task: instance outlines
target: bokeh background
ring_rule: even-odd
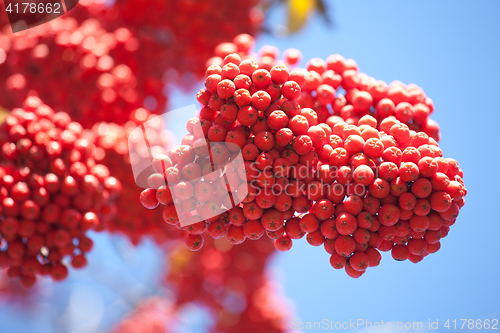
[[[313,16],[299,32],[290,36],[282,36],[279,26],[285,19],[285,11],[275,10],[266,19],[271,31],[257,36],[257,48],[268,44],[277,46],[281,51],[293,47],[301,50],[305,60],[315,57],[325,58],[334,53],[355,59],[361,71],[386,82],[396,80],[419,85],[434,102],[435,110],[433,117],[441,126],[442,139],[440,145],[446,157],[452,157],[460,162],[468,192],[465,206],[447,238],[443,239],[441,250],[417,264],[393,261],[389,253],[383,253],[383,264],[369,271],[359,279],[351,279],[345,274],[331,268],[328,254],[321,248],[310,247],[304,239],[297,241],[289,252],[276,255],[269,265],[271,278],[282,285],[281,293],[290,300],[291,319],[304,322],[320,322],[324,320],[339,322],[362,319],[372,322],[423,322],[426,329],[429,321],[439,320],[439,331],[448,331],[443,325],[447,319],[500,319],[500,288],[497,281],[500,271],[500,219],[497,214],[496,183],[500,174],[500,151],[498,143],[498,123],[500,87],[500,1],[432,1],[414,2],[386,1],[327,1],[329,15],[335,23],[330,27],[317,15]],[[106,332],[142,299],[154,295],[169,296],[169,290],[161,287],[160,276],[169,266],[160,250],[151,241],[145,241],[135,248],[122,236],[94,234],[95,247],[89,256],[89,268],[79,272],[72,272],[68,280],[61,283],[42,281],[36,292],[15,301],[0,301],[0,332]],[[174,332],[206,332],[212,320],[202,305],[192,304],[184,308]],[[199,84],[190,91],[170,86],[170,109],[196,103],[196,92],[203,84]],[[408,330],[422,332],[431,330]]]

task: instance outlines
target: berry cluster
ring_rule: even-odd
[[[109,32],[96,19],[88,19],[80,23],[74,18],[66,16],[45,24],[43,30],[17,35],[0,35],[0,85],[7,93],[0,95],[0,105],[9,109],[19,105],[32,90],[36,91],[39,97],[56,110],[64,110],[76,121],[88,128],[98,121],[112,121],[119,124],[124,124],[133,110],[146,104],[156,112],[164,111],[166,99],[163,93],[164,84],[158,74],[152,74],[139,69],[139,55],[140,41],[126,28],[118,28]],[[51,78],[48,83],[40,77]]]
[[[226,237],[231,244],[241,244],[246,238],[257,240],[265,234],[275,240],[275,247],[281,251],[290,250],[293,240],[305,236],[309,244],[316,246],[324,245],[334,268],[345,268],[350,277],[358,277],[370,266],[378,265],[381,257],[379,251],[391,250],[394,259],[418,262],[426,255],[439,249],[439,238],[446,236],[464,202],[466,191],[462,181],[463,173],[454,159],[444,159],[436,141],[439,137],[438,129],[428,117],[432,109],[432,101],[416,86],[394,83],[388,86],[359,72],[354,61],[333,54],[325,61],[317,59],[310,60],[306,69],[288,69],[299,60],[298,50],[287,50],[284,61],[278,62],[275,48],[263,47],[257,60],[247,52],[229,53],[232,47],[223,44],[217,48],[224,59],[213,58],[206,72],[205,88],[199,91],[197,98],[202,105],[199,117],[190,120],[180,148],[171,151],[169,156],[156,156],[156,173],[150,176],[150,188],[142,192],[141,201],[146,208],[153,209],[160,203],[164,205],[163,216],[167,223],[185,226],[188,233],[186,244],[192,250],[198,250],[203,244],[205,231],[214,238]]]
[[[131,162],[129,156],[129,143],[135,143],[129,137],[130,133],[136,128],[153,117],[149,111],[141,107],[132,112],[125,127],[114,123],[99,122],[94,125],[92,130],[95,137],[96,151],[94,156],[97,161],[113,171],[113,175],[119,180],[123,187],[115,202],[120,209],[116,211],[116,216],[105,224],[106,231],[119,232],[126,235],[133,244],[137,244],[146,236],[152,236],[158,244],[162,244],[173,237],[179,236],[180,231],[170,229],[163,221],[160,211],[144,211],[136,199],[141,192],[131,171]],[[158,135],[150,138],[151,146],[166,147],[168,134],[163,129],[162,117],[154,117],[156,123],[148,122],[151,126],[155,123]]]
[[[216,321],[216,331],[229,333],[236,332],[242,333],[251,332],[273,332],[280,333],[285,331],[288,305],[277,295],[276,288],[268,279],[266,275],[266,264],[272,256],[274,249],[271,241],[265,237],[255,242],[246,242],[238,246],[234,246],[221,239],[217,240],[207,239],[207,244],[200,251],[194,252],[189,251],[181,244],[168,252],[169,260],[171,265],[166,278],[168,285],[175,287],[177,294],[176,306],[181,306],[186,303],[195,301],[200,302],[209,308]]]
[[[20,277],[24,286],[32,286],[38,275],[49,275],[55,280],[61,280],[67,277],[68,271],[65,258],[71,258],[71,266],[78,268],[84,267],[87,262],[85,255],[92,247],[92,240],[85,235],[91,229],[99,231],[103,229],[103,223],[112,218],[112,210],[100,210],[106,206],[112,207],[111,202],[122,187],[120,182],[111,176],[108,168],[95,162],[93,157],[94,149],[92,134],[82,128],[80,124],[73,122],[68,114],[63,112],[56,112],[36,97],[30,97],[24,103],[22,108],[14,108],[0,128],[0,232],[1,236],[0,267],[8,267],[8,277]]]
[[[258,1],[246,1],[212,0],[200,4],[187,1],[155,1],[146,5],[139,1],[118,1],[108,8],[99,0],[81,0],[78,7],[62,17],[44,24],[42,29],[33,29],[19,35],[12,35],[6,21],[0,21],[0,27],[8,33],[0,36],[0,86],[10,93],[0,96],[0,105],[9,109],[20,104],[33,89],[37,91],[39,97],[57,110],[65,110],[76,121],[89,128],[98,121],[114,122],[122,125],[127,121],[130,112],[139,107],[146,107],[154,113],[162,112],[166,108],[165,83],[178,83],[182,86],[190,85],[203,75],[205,62],[217,44],[242,32],[255,33],[263,20],[255,6]],[[168,20],[164,20],[165,13],[177,13]],[[51,77],[49,85],[39,77]]]
[[[297,68],[290,73],[288,69],[300,62],[301,52],[295,49],[286,50],[282,61],[278,60],[279,50],[270,46],[264,46],[260,51],[259,58],[241,51],[237,43],[240,36],[232,43],[222,43],[216,49],[216,55],[208,61],[206,74],[209,87],[199,93],[198,98],[201,103],[207,105],[206,101],[212,94],[220,92],[214,90],[217,80],[213,81],[211,74],[221,75],[221,80],[228,78],[226,73],[222,74],[222,67],[232,60],[224,58],[237,50],[239,58],[236,62],[243,60],[244,69],[240,69],[237,75],[243,74],[233,82],[235,90],[244,89],[249,91],[251,95],[259,90],[263,90],[270,95],[272,103],[268,104],[271,108],[268,112],[288,100],[296,101],[301,108],[311,108],[316,112],[318,124],[325,123],[331,115],[338,115],[349,125],[356,125],[362,116],[371,115],[379,121],[391,116],[404,123],[412,130],[424,132],[437,141],[440,140],[439,125],[428,116],[434,111],[433,101],[415,84],[406,85],[397,80],[388,84],[359,71],[357,63],[352,59],[347,59],[337,54],[331,55],[325,60],[316,57],[308,61],[305,69]],[[267,70],[262,83],[253,82],[253,70]],[[240,104],[245,103],[248,97],[240,95],[244,92],[240,91],[233,96],[235,104],[240,99]],[[266,98],[261,102],[259,112],[268,103]],[[299,89],[292,83],[286,82],[287,80],[299,84]],[[281,86],[281,96],[275,85]],[[250,78],[250,86],[246,81],[245,75]],[[290,107],[292,102],[288,102],[285,107]],[[270,72],[274,66],[274,73]]]

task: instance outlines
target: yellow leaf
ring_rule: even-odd
[[[0,125],[4,122],[5,118],[9,115],[9,111],[0,106]]]
[[[288,32],[292,33],[296,32],[301,29],[315,9],[315,0],[288,0]]]
[[[170,268],[172,272],[179,272],[187,265],[190,260],[192,260],[192,252],[188,250],[184,244],[182,243],[173,248],[169,253],[170,261]]]

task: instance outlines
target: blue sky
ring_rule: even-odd
[[[356,60],[361,70],[371,76],[389,82],[396,80],[419,85],[434,100],[435,111],[432,116],[441,126],[442,139],[440,145],[446,157],[452,157],[459,161],[468,191],[466,203],[450,233],[442,242],[442,249],[416,265],[409,262],[395,262],[387,252],[379,267],[369,269],[360,279],[351,279],[342,271],[336,271],[329,265],[329,257],[322,247],[313,249],[304,239],[295,243],[291,251],[279,255],[271,265],[274,278],[284,283],[284,293],[295,305],[295,318],[304,322],[330,320],[341,322],[362,319],[373,322],[406,322],[421,321],[425,324],[439,318],[440,332],[446,319],[500,319],[500,289],[498,285],[500,270],[500,220],[495,211],[497,190],[494,184],[500,172],[497,118],[500,113],[500,1],[331,1],[327,0],[336,25],[329,30],[319,17],[314,17],[301,32],[284,40],[266,34],[258,38],[257,45],[273,44],[283,50],[292,47],[301,49],[305,60],[315,57],[325,58],[334,52]],[[102,303],[101,315],[107,323],[114,321],[130,307],[133,299],[155,293],[153,286],[157,281],[158,266],[161,262],[159,251],[148,242],[134,251],[115,236],[110,240],[104,235],[99,235],[96,248],[89,260],[92,264],[88,271],[74,274],[70,280],[56,287],[52,286],[40,295],[50,301],[38,301],[33,312],[21,312],[19,308],[0,304],[0,332],[4,328],[18,332],[36,331],[53,333],[60,325],[64,307],[73,297],[84,297],[75,313],[83,311],[91,318],[97,318],[89,308],[96,298]],[[172,104],[173,108],[196,103],[194,93],[184,94],[176,91]],[[134,285],[140,285],[136,296],[122,295],[123,291]],[[110,288],[103,280],[122,280],[119,287]],[[56,304],[55,309],[43,311],[49,303]],[[62,329],[66,332],[84,332],[77,329]],[[278,14],[272,19],[278,22],[283,18]],[[88,296],[87,290],[96,290],[96,294]],[[185,328],[178,332],[191,332]]]

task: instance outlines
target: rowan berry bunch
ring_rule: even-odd
[[[239,43],[247,38],[239,36],[231,43],[220,44],[216,49],[216,55],[207,62],[207,80],[210,74],[216,74],[221,75],[221,79],[228,79],[221,72],[223,67],[231,59],[223,60],[231,53],[238,53],[239,59],[244,61],[243,66],[250,69],[240,69],[239,74],[250,76],[251,81],[247,89],[252,94],[258,90],[264,90],[271,96],[273,108],[275,103],[279,105],[285,101],[291,99],[299,103],[301,108],[311,108],[316,112],[318,123],[324,123],[332,115],[340,116],[347,124],[356,125],[361,117],[365,115],[371,115],[380,121],[390,116],[396,117],[399,121],[408,125],[410,129],[424,132],[437,141],[440,139],[439,125],[428,116],[434,112],[434,107],[432,99],[426,96],[425,92],[415,84],[406,85],[398,80],[388,84],[359,71],[357,63],[352,59],[347,59],[337,54],[330,55],[326,60],[315,58],[308,61],[305,68],[299,68],[295,66],[300,62],[301,52],[295,49],[286,50],[283,55],[283,61],[278,59],[279,51],[271,46],[264,46],[257,55],[242,51]],[[254,69],[266,69],[272,77],[272,81],[265,80],[263,84],[254,83],[250,73]],[[246,87],[241,76],[234,82],[236,90]],[[201,93],[202,98],[210,97],[215,91],[212,86]],[[280,96],[275,84],[280,85],[285,92]],[[269,71],[277,65],[284,65],[287,71],[277,66],[274,70],[274,75]],[[283,86],[287,79],[300,85],[300,89],[290,82]],[[243,98],[241,90],[235,97]],[[251,61],[257,62],[258,67]],[[293,71],[287,70],[296,67]]]
[[[0,105],[10,109],[20,104],[32,89],[36,90],[41,98],[57,110],[65,111],[87,128],[100,121],[113,122],[122,125],[128,120],[129,113],[140,107],[146,107],[154,113],[162,113],[166,106],[165,81],[179,83],[183,88],[192,84],[203,75],[205,62],[217,44],[242,32],[255,33],[259,28],[263,17],[255,7],[258,1],[241,1],[213,0],[200,4],[187,1],[156,1],[147,5],[134,1],[121,1],[107,7],[99,0],[81,0],[77,8],[62,17],[44,24],[42,28],[29,30],[23,35],[11,35],[7,21],[1,21],[0,26],[7,34],[0,36],[0,86],[10,93],[0,96]],[[51,77],[49,84],[38,78]],[[165,13],[176,13],[166,21]]]
[[[170,157],[158,157],[157,174],[150,176],[171,191],[158,188],[159,183],[154,183],[140,195],[143,205],[151,210],[162,203],[165,222],[179,226],[182,219],[189,234],[185,241],[190,250],[197,250],[203,245],[205,232],[214,238],[226,237],[231,244],[242,244],[246,238],[259,240],[264,234],[274,239],[277,250],[286,251],[292,247],[292,239],[306,238],[309,244],[323,247],[332,255],[331,264],[336,268],[345,268],[350,277],[358,277],[370,266],[379,265],[381,251],[391,250],[394,259],[418,262],[426,255],[439,249],[439,238],[446,236],[464,202],[466,191],[462,181],[463,174],[455,160],[443,158],[437,142],[438,131],[416,131],[422,126],[429,130],[427,115],[415,118],[415,113],[382,111],[373,108],[373,101],[411,105],[406,110],[433,106],[421,90],[394,83],[388,87],[378,83],[363,90],[359,84],[373,81],[358,72],[354,62],[333,54],[325,61],[316,58],[308,62],[307,70],[288,68],[299,61],[300,51],[286,50],[284,61],[279,61],[276,48],[263,47],[258,58],[246,52],[229,54],[230,46],[223,44],[218,50],[224,58],[207,68],[205,87],[198,92],[197,99],[202,105],[199,117],[191,119],[186,127],[189,132],[183,139],[181,147],[171,152]],[[345,112],[346,103],[339,109],[337,104],[344,99],[354,103],[349,105],[353,112]],[[345,98],[338,92],[347,88]],[[234,45],[243,37],[237,36]]]
[[[133,244],[138,244],[143,238],[148,236],[153,237],[158,244],[162,244],[169,239],[178,237],[184,232],[170,228],[163,222],[161,211],[149,211],[145,212],[136,199],[141,192],[131,171],[132,167],[129,152],[129,143],[134,144],[134,139],[129,140],[130,133],[146,121],[151,128],[159,135],[149,137],[150,147],[166,147],[168,143],[168,134],[163,129],[164,125],[161,117],[156,117],[143,107],[131,112],[129,120],[124,127],[114,123],[101,122],[94,125],[92,130],[96,139],[96,147],[95,159],[113,171],[113,175],[122,183],[123,189],[116,199],[116,204],[119,208],[114,219],[108,221],[105,226],[106,230],[125,234]],[[149,157],[149,152],[138,149],[131,149],[139,154],[147,154],[141,157]],[[153,121],[147,121],[154,117]]]
[[[87,231],[92,229],[98,231],[103,230],[103,223],[112,218],[112,211],[100,210],[105,206],[112,207],[112,201],[121,188],[120,182],[111,176],[108,168],[95,162],[93,157],[94,149],[92,133],[84,130],[81,125],[73,121],[67,113],[56,112],[36,97],[28,97],[21,108],[14,108],[0,128],[0,232],[1,236],[0,267],[8,267],[7,273],[10,278],[20,277],[22,284],[28,287],[34,284],[38,275],[48,275],[57,281],[65,279],[68,274],[68,264],[77,269],[87,265],[86,253],[92,249],[92,240],[87,237]]]
[[[141,44],[128,28],[118,28],[112,31],[106,30],[97,19],[87,19],[80,23],[75,18],[66,16],[47,23],[42,30],[36,30],[20,35],[0,35],[0,86],[8,92],[0,96],[0,105],[9,109],[19,105],[33,88],[45,102],[56,110],[63,110],[69,113],[72,118],[88,128],[98,121],[111,121],[123,125],[129,118],[129,113],[147,103],[151,109],[157,112],[163,111],[166,104],[166,98],[163,93],[164,85],[158,73],[139,70],[140,57],[137,51]],[[40,80],[41,77],[51,77],[50,81]]]

